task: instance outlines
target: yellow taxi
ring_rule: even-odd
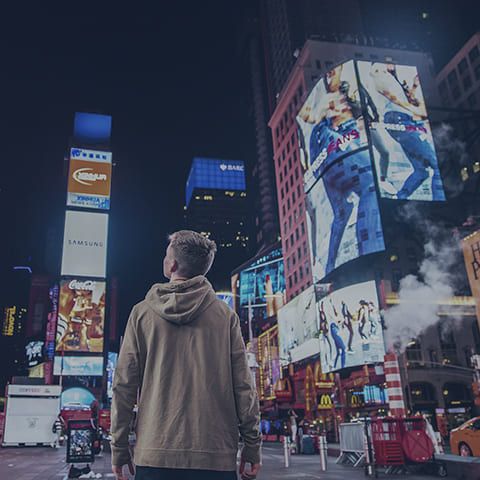
[[[450,433],[450,442],[452,453],[464,456],[475,456],[480,457],[480,417],[475,417],[466,422],[459,427],[454,429]]]

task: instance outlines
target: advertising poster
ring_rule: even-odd
[[[229,292],[216,292],[217,297],[222,301],[227,304],[230,308],[234,309],[234,298],[233,293]]]
[[[340,289],[329,294],[317,302],[320,326],[319,342],[321,369],[323,373],[327,373],[349,367],[371,363],[382,362],[385,354],[381,319],[380,315],[375,281],[368,281]]]
[[[249,302],[252,309],[252,321],[257,322],[277,314],[279,310],[285,303],[285,299],[286,291],[283,258],[281,249],[277,249],[259,259],[240,273],[240,318],[243,320],[248,320],[248,310]]]
[[[67,428],[68,433],[67,440],[67,463],[74,463],[93,462],[94,458],[93,445],[95,433],[92,424],[89,420],[69,420]]]
[[[416,67],[372,62],[357,61],[362,94],[364,98],[378,181],[381,196],[385,198],[434,201],[444,201],[445,197],[424,99]]]
[[[115,369],[118,359],[118,353],[114,352],[108,352],[107,369],[106,367],[107,375],[107,396],[111,399],[113,395],[113,378]]]
[[[480,327],[480,230],[463,239],[463,250],[466,269],[472,294],[475,300],[477,320]]]
[[[56,341],[56,351],[75,352],[92,352],[99,353],[103,352],[105,309],[105,298],[106,282],[101,281],[73,279],[69,280],[61,280],[60,289]]]
[[[280,361],[283,366],[290,364],[319,353],[319,344],[318,339],[319,329],[318,316],[315,299],[314,287],[311,286],[280,309],[278,313],[278,330],[280,350]]]
[[[299,131],[301,158],[304,173],[307,219],[314,281],[318,281],[339,266],[360,256],[384,250],[384,242],[376,191],[355,70],[353,60],[331,70],[316,85],[302,107],[297,117]]]
[[[262,334],[258,338],[258,362],[260,366],[259,370],[260,380],[260,396],[262,400],[267,400],[275,398],[274,386],[280,378],[281,369],[280,368],[278,337],[278,324]]]
[[[56,356],[54,360],[54,368],[53,375],[74,376],[103,376],[103,357],[83,356]]]
[[[105,278],[106,272],[107,236],[108,226],[108,214],[104,213],[95,213],[75,211],[66,211],[61,272],[61,276],[80,276]]]
[[[110,195],[112,163],[112,154],[108,152],[91,150],[76,148],[71,149],[69,174],[67,194],[67,206],[71,206],[87,208],[106,209],[110,209]]]

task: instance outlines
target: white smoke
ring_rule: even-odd
[[[405,211],[406,217],[414,215],[416,224],[420,221],[420,225],[424,232],[428,232],[429,239],[424,248],[424,258],[421,264],[417,275],[410,274],[401,279],[398,294],[399,304],[383,312],[386,329],[385,336],[388,350],[393,347],[395,351],[402,353],[410,342],[424,332],[429,327],[439,322],[438,311],[440,302],[451,299],[454,295],[457,278],[460,274],[457,267],[462,260],[461,251],[459,244],[450,231],[423,219],[418,219],[418,213],[412,208],[407,207]]]

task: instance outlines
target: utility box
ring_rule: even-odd
[[[57,435],[51,431],[57,417],[60,412],[60,399],[62,387],[53,385],[25,385],[11,384],[7,386],[4,429],[2,446],[52,444]]]

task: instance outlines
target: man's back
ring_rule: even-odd
[[[218,299],[205,277],[197,276],[186,281],[154,285],[144,301],[135,306],[129,320],[115,373],[112,412],[112,464],[120,465],[128,462],[128,432],[132,406],[136,400],[137,386],[140,390],[136,431],[135,463],[142,466],[232,471],[236,467],[239,427],[245,444],[244,453],[246,461],[258,463],[261,435],[258,426],[259,417],[258,404],[251,374],[248,368],[238,318],[231,309]]]

